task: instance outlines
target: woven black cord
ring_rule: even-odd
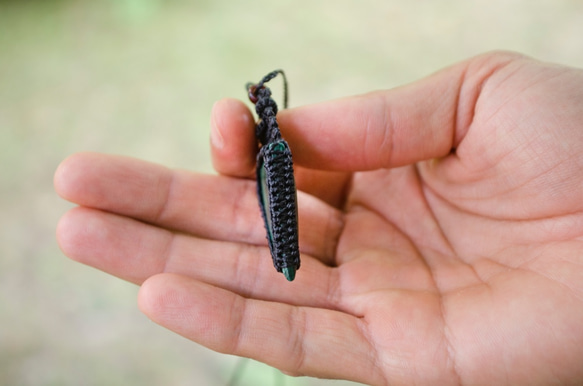
[[[263,77],[259,83],[255,84],[247,84],[250,100],[255,103],[256,113],[260,119],[256,126],[256,136],[262,145],[279,140],[281,136],[276,118],[278,107],[276,103],[271,97],[271,90],[263,85],[279,74],[282,74],[284,89],[284,102],[283,107],[287,109],[288,99],[288,93],[287,80],[282,70],[275,70]]]
[[[262,88],[264,85],[266,83],[277,76],[279,74],[283,75],[282,76],[283,82],[283,86],[284,100],[283,107],[285,110],[288,106],[288,90],[287,79],[283,70],[279,69],[275,70],[263,77],[261,81],[257,84],[257,88]]]
[[[268,234],[269,244],[274,265],[278,272],[283,272],[289,280],[293,280],[296,271],[300,266],[300,258],[298,240],[297,203],[291,152],[287,143],[281,136],[276,117],[278,110],[277,104],[271,97],[271,90],[264,85],[280,73],[284,80],[284,107],[287,107],[287,81],[282,70],[277,70],[268,74],[257,84],[248,83],[247,88],[250,100],[256,105],[256,111],[259,118],[255,130],[256,137],[261,145],[257,160],[257,169],[258,191],[262,213]],[[268,202],[263,202],[265,193],[261,183],[266,183],[267,188]],[[266,172],[264,176],[260,175],[262,170]]]
[[[299,270],[300,263],[297,216],[296,195],[291,154],[288,145],[283,140],[271,146],[263,146],[257,159],[263,160],[266,173],[269,177],[268,182],[273,222],[271,231],[273,236],[273,241],[271,245],[273,262],[277,271],[282,272],[283,267],[293,267]],[[263,211],[263,216],[270,215]]]

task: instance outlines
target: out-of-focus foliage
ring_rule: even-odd
[[[583,67],[583,4],[576,0],[409,0],[343,0],[225,1],[98,0],[94,1],[2,0],[0,8],[0,385],[181,385],[226,383],[236,359],[214,353],[151,324],[135,307],[136,287],[63,258],[53,236],[58,218],[70,205],[58,199],[52,188],[52,175],[59,162],[72,152],[90,150],[134,156],[176,167],[210,171],[207,140],[210,107],[217,99],[227,96],[245,98],[244,84],[276,68],[284,68],[289,79],[291,106],[394,86],[411,81],[451,63],[491,49],[511,49],[549,60]],[[271,384],[274,371],[254,363],[244,375],[242,384]],[[306,378],[287,380],[286,385],[343,384]]]

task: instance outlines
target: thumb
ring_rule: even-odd
[[[280,111],[278,119],[283,135],[290,144],[295,162],[303,166],[317,169],[351,171],[400,166],[449,154],[461,140],[471,122],[475,105],[483,83],[497,69],[518,56],[506,53],[493,53],[480,56],[445,69],[415,83],[387,91],[382,91]]]

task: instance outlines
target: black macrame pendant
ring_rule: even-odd
[[[284,83],[284,108],[287,108],[287,82],[283,70],[277,70],[268,74],[257,84],[247,83],[247,89],[249,98],[255,105],[259,119],[256,125],[255,134],[260,146],[257,161],[256,173],[257,177],[257,191],[262,215],[267,233],[267,237],[274,266],[278,272],[282,272],[288,281],[294,280],[296,272],[300,266],[300,258],[298,240],[297,201],[291,152],[287,143],[281,136],[276,117],[278,109],[277,105],[271,97],[271,91],[264,84],[278,75],[282,75]]]

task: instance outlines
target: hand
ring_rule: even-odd
[[[256,153],[252,115],[242,103],[227,98],[213,107],[212,156],[220,177],[173,170],[133,159],[95,154],[77,154],[64,161],[55,174],[55,187],[61,196],[80,205],[65,215],[56,230],[60,246],[69,257],[140,285],[139,308],[154,321],[194,341],[221,352],[255,358],[290,374],[349,379],[371,384],[538,384],[583,382],[583,108],[583,71],[542,63],[514,54],[492,53],[460,63],[413,84],[401,88],[282,111],[278,116],[282,132],[292,148],[297,174],[302,265],[294,282],[289,283],[272,267],[252,176]]]

